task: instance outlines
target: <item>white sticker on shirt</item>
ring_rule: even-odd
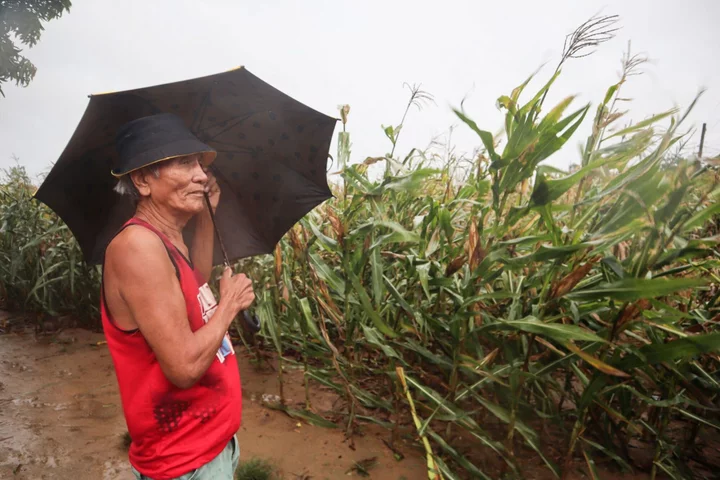
[[[216,300],[208,284],[207,283],[200,287],[197,297],[201,310],[202,317],[204,322],[207,323],[217,309],[218,305]],[[226,333],[216,355],[221,363],[224,363],[225,359],[227,356],[235,353],[228,333]]]

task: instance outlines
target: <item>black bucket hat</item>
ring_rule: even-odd
[[[217,154],[215,150],[201,141],[187,128],[182,119],[175,115],[167,113],[162,113],[137,119],[127,123],[120,128],[116,137],[116,146],[118,153],[117,162],[111,170],[113,176],[120,177],[140,168],[160,162],[194,154],[203,154],[202,164],[206,166],[213,162]]]

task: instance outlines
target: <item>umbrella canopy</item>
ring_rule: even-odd
[[[115,139],[119,128],[131,120],[161,113],[172,113],[183,119],[189,129],[202,141],[218,152],[212,167],[222,192],[215,216],[215,223],[230,261],[258,254],[270,253],[281,238],[294,224],[315,207],[332,196],[327,181],[326,168],[330,144],[337,119],[324,115],[297,101],[240,67],[231,71],[184,81],[132,90],[91,96],[86,110],[68,144],[34,196],[56,212],[71,229],[88,263],[100,263],[107,245],[116,232],[134,213],[133,201],[112,191],[117,181],[111,173],[117,154]],[[224,261],[221,247],[217,242],[214,251],[214,265]],[[190,238],[192,225],[184,233]]]

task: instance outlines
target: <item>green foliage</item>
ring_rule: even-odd
[[[70,10],[71,0],[0,0],[0,95],[4,95],[2,89],[2,84],[9,81],[14,81],[19,85],[26,86],[33,80],[37,68],[23,55],[19,44],[26,45],[31,48],[39,41],[41,34],[44,29],[42,23],[61,17],[64,12]]]
[[[269,461],[258,458],[253,458],[249,460],[239,462],[235,475],[235,480],[276,480],[280,478],[276,473],[274,466]]]
[[[67,226],[48,208],[33,199],[35,190],[23,167],[14,167],[6,172],[0,186],[0,301],[6,310],[40,314],[59,315],[72,314],[83,324],[90,326],[97,317],[99,304],[100,267],[85,264],[80,249]]]
[[[597,456],[607,456],[621,471],[634,468],[627,452],[631,441],[650,438],[658,445],[656,468],[680,476],[688,467],[689,443],[673,441],[664,427],[671,418],[689,430],[718,426],[716,405],[720,388],[715,289],[707,274],[718,270],[715,237],[705,238],[704,222],[713,217],[720,183],[715,171],[682,159],[671,169],[659,168],[680,136],[681,119],[673,110],[613,133],[622,116],[612,109],[624,80],[610,88],[598,111],[578,169],[568,174],[539,164],[567,144],[590,108],[571,109],[570,96],[542,116],[544,98],[559,71],[525,103],[520,100],[529,80],[498,101],[506,111],[504,145],[487,130],[480,129],[467,112],[456,110],[457,116],[475,132],[486,149],[475,168],[459,180],[452,160],[439,169],[402,166],[376,180],[368,174],[368,163],[344,168],[342,193],[307,217],[280,243],[280,254],[260,282],[288,295],[273,319],[270,339],[303,354],[306,377],[334,389],[347,400],[347,427],[357,420],[356,404],[372,412],[362,417],[393,428],[401,413],[412,409],[419,437],[434,456],[428,460],[429,474],[452,477],[454,471],[480,478],[497,478],[498,472],[482,468],[483,451],[503,459],[512,475],[523,476],[523,458],[533,454],[560,478],[580,465],[598,479]],[[561,437],[566,450],[553,457],[546,439]],[[410,397],[403,396],[396,369],[401,369]],[[273,269],[283,272],[275,279],[268,275]]]

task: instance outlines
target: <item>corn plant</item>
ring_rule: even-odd
[[[586,141],[578,167],[570,174],[540,164],[567,143],[590,111],[589,104],[569,112],[574,97],[568,97],[543,114],[545,97],[561,72],[560,67],[526,103],[521,99],[533,76],[497,102],[505,110],[504,145],[488,131],[480,129],[467,112],[456,110],[457,116],[478,135],[484,149],[469,177],[455,185],[450,164],[433,170],[424,157],[411,169],[388,170],[380,181],[371,181],[366,170],[377,158],[344,168],[344,194],[301,222],[281,248],[283,276],[273,285],[289,299],[276,313],[287,347],[302,353],[305,377],[335,390],[347,400],[346,431],[352,434],[356,420],[374,421],[391,429],[394,439],[407,407],[419,420],[417,433],[434,451],[430,478],[474,477],[523,476],[524,459],[531,451],[556,477],[567,478],[581,459],[590,475],[599,478],[594,458],[609,457],[619,469],[633,470],[630,443],[643,442],[654,452],[651,464],[634,467],[680,479],[689,476],[693,442],[699,429],[717,429],[718,359],[720,336],[716,328],[716,294],[707,284],[717,276],[716,237],[703,237],[703,225],[717,214],[718,176],[714,170],[692,161],[664,162],[684,134],[679,130],[687,114],[672,109],[630,126],[618,126],[623,117],[616,108],[622,87],[641,62],[627,54],[620,82],[611,86],[595,111],[592,133]],[[551,454],[546,438],[562,438],[562,452]],[[503,465],[482,465],[484,450],[503,460]],[[692,436],[678,443],[677,433],[685,428]]]
[[[90,326],[96,318],[98,311],[100,269],[84,262],[80,248],[66,225],[50,210],[32,199],[36,189],[22,166],[7,170],[0,191],[0,292],[4,308],[42,317],[47,315],[56,316],[73,314],[80,323]]]

